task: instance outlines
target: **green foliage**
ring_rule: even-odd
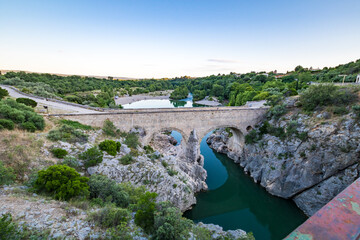
[[[92,220],[98,225],[105,228],[114,227],[125,224],[126,225],[129,221],[131,217],[129,210],[111,206],[106,206],[106,207],[92,213],[91,212],[90,219]]]
[[[154,220],[156,207],[155,200],[158,194],[154,193],[146,192],[145,194],[141,196],[137,204],[137,209],[138,209],[135,215],[135,222],[138,226],[142,227],[145,231],[145,232],[149,233],[153,232],[154,228]]]
[[[287,112],[286,105],[284,104],[278,104],[280,105],[276,105],[270,108],[269,113],[268,111],[269,117],[273,117],[274,119],[278,119]]]
[[[14,122],[10,120],[6,119],[0,119],[0,126],[3,126],[1,127],[9,130],[13,130],[14,128]]]
[[[147,145],[142,148],[144,149],[146,154],[151,154],[155,152],[153,148],[149,145]]]
[[[54,130],[51,130],[48,134],[47,138],[53,141],[64,141],[72,143],[79,142],[87,142],[88,138],[88,135],[79,130],[78,130],[71,126],[67,125],[63,125],[59,128]]]
[[[175,88],[175,90],[171,93],[170,98],[176,100],[184,99],[187,98],[189,91],[187,87],[186,86],[183,86]]]
[[[115,137],[119,134],[118,133],[117,129],[114,124],[110,120],[106,119],[104,122],[103,127],[102,129],[104,134],[108,136]]]
[[[117,152],[121,151],[120,150],[121,144],[120,142],[116,142],[112,140],[103,140],[99,145],[100,150],[107,152],[109,155],[116,156]]]
[[[66,165],[77,170],[80,170],[81,169],[79,161],[74,157],[72,156],[66,155],[68,156],[65,156],[61,163],[61,164]]]
[[[335,86],[331,84],[321,84],[317,85],[312,85],[300,95],[300,100],[302,107],[305,111],[314,111],[318,107],[333,105],[337,106],[341,106],[348,105],[357,99],[357,96],[348,88],[340,88]]]
[[[168,202],[163,202],[158,205],[155,213],[154,222],[154,228],[155,230],[153,235],[153,239],[160,240],[186,239],[190,237],[189,231],[190,232],[192,228],[192,221],[188,219],[182,217],[182,213],[179,209],[172,206]]]
[[[134,229],[133,229],[125,224],[126,223],[123,223],[119,226],[113,227],[107,230],[107,235],[108,233],[107,239],[112,240],[133,240],[134,238],[134,234],[137,234],[136,232],[134,233]]]
[[[54,165],[44,170],[40,170],[38,173],[38,177],[35,183],[35,189],[40,192],[45,192],[49,193],[55,197],[55,199],[69,200],[71,198],[77,196],[87,196],[89,187],[87,183],[89,179],[86,177],[81,177],[79,173],[74,169],[65,165]]]
[[[245,137],[245,143],[248,144],[254,144],[259,140],[258,135],[255,129],[251,130]]]
[[[5,185],[13,183],[16,177],[15,173],[14,175],[14,170],[10,167],[6,167],[2,161],[0,161],[0,186],[3,185]]]
[[[120,158],[120,160],[119,160],[121,164],[126,165],[128,165],[134,162],[133,156],[130,154],[128,154]]]
[[[31,122],[26,122],[21,124],[21,128],[30,132],[35,132],[36,130],[36,126]]]
[[[129,147],[135,149],[136,149],[139,144],[140,144],[139,141],[138,135],[135,133],[128,133],[126,136],[124,143]]]
[[[212,234],[210,230],[209,229],[197,226],[194,226],[192,230],[192,232],[197,240],[207,240],[212,238]]]
[[[344,115],[349,113],[349,110],[344,106],[334,106],[333,111],[334,114],[337,115]]]
[[[1,218],[0,219],[0,240],[16,240],[21,239],[21,235],[17,228],[17,226],[13,223],[11,214],[7,213],[8,214],[2,214]]]
[[[31,99],[27,98],[18,98],[17,97],[16,102],[24,104],[33,108],[35,108],[37,106],[37,102]]]
[[[135,204],[144,193],[145,191],[144,187],[136,188],[131,185],[123,183],[121,184],[116,183],[115,181],[110,179],[105,176],[95,174],[91,176],[88,185],[89,185],[90,197],[93,199],[100,199],[106,202],[111,202],[115,204],[119,207],[125,208],[129,206],[129,204]]]
[[[0,87],[0,99],[1,99],[9,95],[8,91],[7,90]]]
[[[103,153],[96,147],[92,147],[79,155],[80,160],[84,160],[84,165],[86,168],[98,165],[100,163],[103,161]]]
[[[68,153],[65,149],[58,148],[54,148],[52,149],[51,150],[52,154],[56,157],[61,159],[65,157]]]
[[[45,126],[45,122],[42,116],[41,116],[34,112],[34,110],[30,107],[23,105],[25,104],[18,103],[12,99],[6,99],[0,101],[0,119],[6,119],[10,120],[15,123],[21,125],[21,127],[25,129],[30,131],[34,131],[34,128],[38,130],[43,130]]]
[[[356,119],[360,119],[360,105],[356,105],[352,107],[352,111],[354,112],[355,116]]]
[[[91,126],[82,124],[76,121],[69,120],[63,119],[61,120],[60,121],[61,124],[70,126],[74,128],[75,129],[88,130],[92,130],[93,128]]]
[[[168,163],[166,161],[162,161],[161,163],[163,166],[163,167],[167,168],[168,167]]]
[[[173,176],[178,174],[179,173],[175,170],[171,168],[168,168],[167,171],[170,176]]]

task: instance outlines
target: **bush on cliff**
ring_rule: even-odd
[[[111,227],[115,227],[121,225],[127,225],[130,219],[131,219],[131,215],[129,210],[112,206],[107,206],[95,212],[90,215],[90,219],[94,221],[94,222],[102,227],[108,228]]]
[[[103,175],[99,175],[93,174],[90,178],[89,182],[88,182],[90,194],[90,198],[95,199],[100,199],[105,202],[110,202],[114,203],[119,207],[125,208],[129,206],[129,204],[133,204],[137,203],[139,199],[145,192],[145,187],[134,187],[128,183],[123,183],[119,184]]]
[[[61,159],[65,157],[68,153],[65,149],[59,148],[53,148],[55,149],[51,149],[52,154],[57,158],[60,158]]]
[[[106,119],[103,124],[103,126],[102,130],[104,134],[108,136],[115,137],[117,136],[119,132],[113,123],[114,122],[112,122],[108,119]]]
[[[146,192],[145,194],[141,196],[136,206],[138,210],[136,211],[135,218],[135,223],[139,226],[143,228],[147,233],[152,233],[154,230],[154,221],[156,205],[155,201],[158,194],[154,193]]]
[[[92,147],[79,155],[80,160],[84,160],[84,166],[87,168],[98,165],[100,163],[103,161],[103,153],[96,147]]]
[[[354,94],[353,90],[349,88],[340,88],[332,84],[320,84],[318,85],[312,85],[300,95],[300,102],[304,110],[308,112],[313,111],[318,107],[333,105],[338,106],[344,106],[354,102],[357,98],[356,94]]]
[[[117,152],[121,151],[120,150],[121,144],[120,142],[116,142],[112,140],[103,140],[99,145],[100,150],[107,152],[109,155],[116,156]]]
[[[40,170],[38,173],[38,177],[35,183],[35,189],[39,192],[45,192],[53,195],[55,199],[68,200],[73,197],[78,196],[87,196],[89,192],[89,187],[87,183],[90,178],[83,177],[74,169],[65,165],[54,165],[44,170]]]
[[[6,167],[2,161],[0,161],[0,186],[2,185],[9,184],[13,183],[16,177],[15,173],[14,175],[14,170],[10,167]]]
[[[155,230],[153,235],[153,239],[160,240],[184,239],[188,239],[190,236],[190,232],[193,226],[193,222],[190,220],[182,217],[182,213],[179,209],[173,206],[168,202],[162,202],[156,206],[156,209],[154,217],[154,228]]]
[[[62,125],[60,128],[53,130],[51,130],[48,134],[47,138],[53,141],[64,141],[72,143],[79,142],[87,142],[88,138],[88,135],[80,131],[71,126],[66,125]]]

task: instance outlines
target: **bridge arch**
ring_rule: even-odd
[[[226,125],[221,125],[214,127],[209,128],[207,131],[200,136],[199,137],[200,141],[210,132],[211,132],[217,129],[224,128],[229,128],[233,134],[230,144],[229,144],[233,151],[237,152],[241,152],[242,149],[245,143],[245,136],[247,133],[247,131],[241,130],[238,126],[230,124],[224,124]]]

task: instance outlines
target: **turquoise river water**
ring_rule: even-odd
[[[252,178],[245,174],[242,168],[231,160],[226,155],[217,153],[207,145],[206,140],[210,133],[202,139],[200,150],[205,159],[204,167],[207,171],[207,183],[210,190],[196,194],[197,204],[190,210],[184,213],[184,216],[197,222],[210,223],[216,224],[222,226],[224,230],[237,229],[242,229],[248,232],[253,232],[256,239],[263,240],[278,240],[285,237],[308,218],[299,210],[292,200],[287,200],[270,195],[266,190],[259,185],[253,182]],[[191,97],[181,101],[161,100],[144,100],[127,105],[123,108],[146,108],[169,107],[194,107]],[[173,131],[172,136],[180,142],[182,137],[180,133]]]

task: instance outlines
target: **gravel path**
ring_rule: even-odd
[[[31,99],[35,101],[39,104],[50,107],[49,108],[49,113],[54,113],[53,109],[57,112],[59,110],[63,113],[97,113],[97,111],[92,110],[80,107],[69,105],[63,103],[48,101],[38,98],[34,97],[30,97],[17,92],[11,88],[8,87],[3,85],[0,85],[1,88],[6,89],[11,97],[18,98],[22,97]]]

